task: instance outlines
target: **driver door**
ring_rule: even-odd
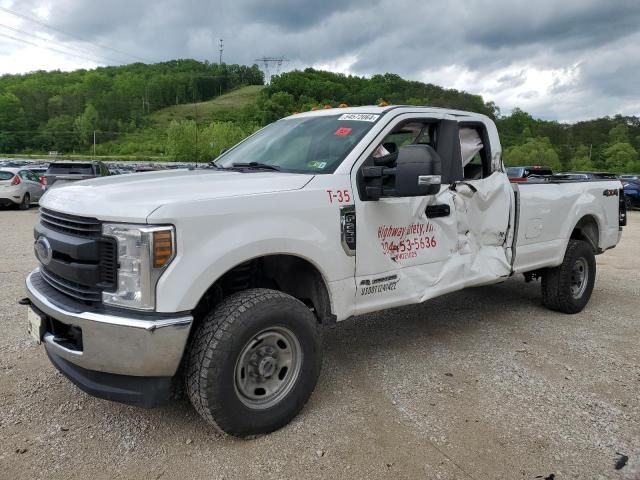
[[[452,191],[445,185],[441,185],[438,194],[413,197],[383,197],[378,200],[367,200],[362,191],[362,168],[372,161],[370,156],[383,144],[386,152],[410,144],[425,144],[434,145],[442,119],[436,118],[417,118],[404,114],[389,124],[365,154],[366,160],[361,160],[352,171],[353,191],[359,193],[355,198],[356,220],[356,313],[360,314],[385,308],[419,302],[457,288],[464,283],[466,259],[458,254],[458,231]]]

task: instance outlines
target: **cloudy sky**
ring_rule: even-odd
[[[476,93],[496,102],[505,114],[517,106],[541,118],[571,121],[615,114],[640,115],[640,1],[532,0],[413,0],[235,0],[229,3],[217,0],[0,0],[0,74],[44,69],[69,69],[142,60],[152,62],[178,58],[218,61],[218,38],[224,38],[224,62],[250,64],[262,56],[284,56],[290,60],[287,69],[309,66],[358,75],[392,72],[404,77]]]

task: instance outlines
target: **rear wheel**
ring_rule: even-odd
[[[21,210],[29,210],[31,201],[29,193],[25,193],[21,202],[18,207]]]
[[[193,405],[206,421],[221,431],[236,436],[245,437],[271,432],[289,423],[305,405],[316,385],[321,366],[322,352],[319,328],[316,318],[302,302],[281,292],[265,289],[251,289],[231,296],[205,317],[195,333],[188,354],[186,378],[186,390]]]
[[[581,312],[588,302],[592,293],[596,274],[596,264],[593,249],[587,242],[580,240],[570,240],[562,264],[558,267],[547,269],[542,277],[542,290],[543,304],[550,309],[571,314]]]

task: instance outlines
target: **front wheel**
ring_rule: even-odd
[[[302,302],[281,292],[265,289],[251,289],[231,296],[223,301],[215,310],[205,317],[194,334],[187,360],[186,390],[194,407],[205,420],[219,430],[234,436],[245,437],[272,432],[287,424],[299,413],[315,388],[321,367],[322,351],[319,328],[316,318]]]
[[[579,240],[570,240],[562,264],[557,267],[547,269],[542,277],[542,292],[543,304],[550,309],[570,314],[582,311],[590,299],[594,285],[596,273],[596,264],[593,248],[587,242]]]

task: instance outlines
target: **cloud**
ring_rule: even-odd
[[[551,0],[479,0],[464,2],[389,0],[331,0],[302,2],[293,0],[236,0],[230,3],[219,0],[109,0],[0,0],[0,6],[34,17],[56,29],[51,30],[0,10],[0,23],[50,37],[49,47],[89,52],[97,57],[94,62],[56,53],[0,37],[0,73],[25,71],[40,68],[63,68],[90,67],[99,63],[131,62],[140,57],[151,62],[185,57],[218,61],[218,38],[225,38],[224,61],[251,64],[261,56],[286,56],[289,60],[285,68],[303,68],[309,66],[362,75],[390,72],[409,78],[476,93],[496,102],[505,113],[517,106],[539,117],[570,121],[618,113],[637,114],[640,101],[635,80],[640,74],[640,4],[635,0],[623,0],[614,3],[591,0],[567,0],[561,3]],[[10,33],[0,25],[0,34]]]

